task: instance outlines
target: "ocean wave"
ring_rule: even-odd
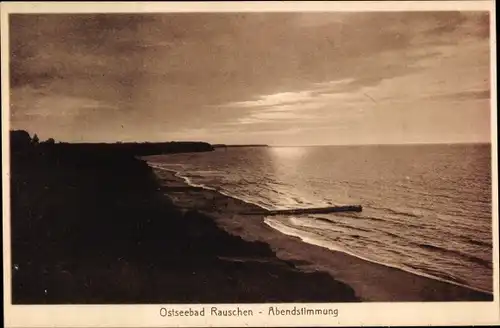
[[[491,242],[487,242],[474,239],[467,237],[461,236],[467,243],[479,246],[485,246],[489,248],[493,247]]]
[[[444,247],[431,244],[423,243],[414,243],[418,246],[429,250],[436,251],[442,253],[447,253],[455,256],[456,257],[466,259],[471,262],[474,263],[481,265],[488,268],[492,268],[492,260],[490,261],[459,251],[450,249]]]
[[[312,231],[326,238],[330,238],[332,237],[331,233],[342,232],[348,232],[352,235],[353,233],[362,232],[368,233],[372,231],[359,227],[341,223],[324,218],[320,218],[309,216],[294,216],[296,215],[290,217],[286,216],[293,227],[305,228],[312,232]],[[325,223],[329,226],[324,226],[318,225],[318,221]]]
[[[402,221],[398,219],[394,219],[389,217],[379,217],[363,215],[361,217],[368,220],[382,222],[386,224],[394,224],[400,226],[414,228],[422,228],[423,224],[421,222],[415,223],[410,222],[406,221]]]
[[[319,221],[331,224],[331,228],[327,229],[304,222],[298,218],[288,220],[292,225],[288,224],[284,221],[269,218],[266,222],[270,225],[275,224],[274,228],[282,231],[283,227],[297,237],[302,238],[305,232],[308,236],[306,242],[330,249],[338,250],[369,261],[387,266],[393,267],[419,275],[451,283],[459,284],[472,289],[489,292],[486,290],[478,288],[468,283],[466,278],[450,276],[436,268],[429,265],[430,263],[419,265],[414,265],[404,262],[398,263],[392,262],[387,262],[386,259],[393,258],[389,253],[403,256],[408,260],[412,261],[421,256],[429,256],[429,254],[417,252],[415,248],[410,245],[414,244],[411,238],[407,238],[403,236],[380,230],[374,231],[336,222],[321,217]],[[380,233],[391,236],[402,241],[394,245],[401,244],[411,248],[415,256],[408,257],[408,252],[399,246],[389,246]],[[379,254],[385,254],[383,260],[374,254],[369,254],[361,255],[364,247],[368,247],[373,248],[375,244]],[[479,258],[473,257],[469,259],[472,262],[484,265],[487,267],[492,263]],[[454,254],[457,259],[471,256],[462,252],[461,254]],[[357,245],[355,249],[351,249],[350,243],[354,241]],[[444,259],[441,254],[436,258]],[[358,232],[364,232],[360,235]]]
[[[412,269],[416,271],[419,271],[424,272],[431,276],[439,278],[445,281],[452,282],[456,284],[464,285],[467,286],[467,282],[463,279],[451,274],[452,273],[447,273],[429,268],[428,266],[416,265],[406,264],[406,265],[410,270]]]
[[[174,169],[166,168],[163,166],[151,165],[151,167],[161,170],[168,171],[172,173],[177,177],[182,179],[190,186],[204,189],[214,191],[220,194],[230,198],[237,199],[248,204],[254,205],[259,207],[265,210],[272,210],[273,208],[266,207],[259,203],[255,201],[249,200],[243,197],[238,196],[221,189],[205,185],[206,184],[197,183],[193,182],[190,178],[184,175],[182,171],[179,171]]]
[[[390,208],[382,207],[378,207],[371,205],[370,204],[369,208],[380,210],[385,212],[394,214],[399,215],[410,217],[418,218],[422,218],[424,216],[421,214],[417,214],[413,212],[403,210],[399,209]]]
[[[274,219],[267,218],[263,221],[269,226],[285,234],[299,238],[304,242],[332,250],[342,252],[366,261],[381,265],[398,269],[420,276],[444,282],[482,292],[491,293],[491,291],[473,286],[467,283],[464,283],[457,281],[462,279],[446,279],[440,271],[436,271],[439,275],[434,275],[426,272],[428,269],[423,270],[422,268],[418,269],[413,268],[407,265],[378,261],[374,259],[352,251],[331,241],[320,239],[313,233],[308,233],[301,230],[290,227]]]

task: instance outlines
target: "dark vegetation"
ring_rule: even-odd
[[[292,263],[279,260],[267,244],[256,242],[247,242],[218,228],[211,219],[195,211],[184,212],[177,208],[162,194],[156,177],[147,164],[133,156],[140,155],[187,151],[209,151],[213,148],[205,143],[111,144],[63,144],[50,140],[39,142],[24,131],[12,131],[11,136],[11,182],[12,298],[14,304],[79,304],[165,303],[298,302],[357,301],[353,290],[324,273],[305,273],[297,270]],[[230,261],[226,258],[244,258],[246,261]]]
[[[15,153],[21,151],[28,151],[36,146],[36,151],[47,153],[60,153],[66,155],[72,154],[79,155],[90,154],[94,156],[108,155],[143,156],[158,154],[186,152],[197,152],[212,151],[215,147],[205,142],[161,142],[151,143],[147,142],[141,143],[70,143],[62,142],[56,143],[54,139],[50,138],[43,142],[40,142],[36,134],[31,138],[28,132],[21,130],[11,131],[11,151]]]

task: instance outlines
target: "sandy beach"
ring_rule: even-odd
[[[248,242],[260,242],[268,245],[279,259],[293,263],[296,268],[303,272],[327,273],[333,280],[341,282],[351,287],[354,291],[357,298],[362,301],[381,302],[444,301],[492,301],[493,295],[434,279],[421,276],[395,268],[367,261],[344,253],[305,243],[298,238],[281,233],[264,223],[264,216],[240,214],[256,209],[256,205],[250,204],[234,198],[228,197],[217,192],[197,187],[190,186],[173,172],[155,168],[155,172],[159,179],[162,186],[161,191],[172,200],[175,205],[185,211],[191,211],[195,210],[206,215],[214,220],[219,228]],[[245,258],[232,260],[246,262]]]
[[[204,195],[211,199],[207,193],[198,194],[203,198],[192,197],[193,210],[171,202],[147,163],[131,157],[98,152],[77,156],[63,152],[30,152],[15,154],[12,158],[12,211],[11,220],[12,242],[12,304],[142,304],[304,302],[350,302],[359,300],[351,287],[332,278],[329,273],[299,268],[295,259],[286,260],[279,258],[266,242],[246,240],[219,227],[212,218],[203,213]],[[173,193],[182,193],[189,198],[194,189],[173,180],[168,189],[177,204]],[[270,237],[280,235],[269,229]],[[235,204],[228,199],[228,205]]]

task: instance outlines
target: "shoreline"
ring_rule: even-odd
[[[360,302],[352,288],[323,272],[298,269],[297,262],[280,259],[266,242],[245,240],[218,227],[212,218],[197,209],[182,209],[164,196],[156,175],[146,162],[124,154],[111,154],[98,151],[75,157],[73,152],[35,152],[16,153],[11,159],[11,264],[12,304],[212,304],[300,302],[304,303],[345,302]],[[173,191],[181,192],[187,190],[184,182],[167,186]]]
[[[300,237],[282,232],[265,223],[265,215],[242,215],[238,213],[262,207],[232,196],[219,192],[213,189],[191,184],[175,170],[162,168],[150,165],[161,182],[162,192],[171,199],[174,205],[186,210],[196,210],[212,218],[218,227],[231,234],[239,237],[247,241],[257,241],[267,243],[275,253],[278,258],[295,263],[302,270],[306,272],[326,272],[334,279],[342,282],[352,287],[359,298],[363,301],[377,302],[400,301],[493,301],[493,293],[491,293],[434,277],[373,261],[339,250],[333,250],[323,246],[305,241]]]

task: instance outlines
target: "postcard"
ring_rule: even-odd
[[[342,326],[491,325],[500,323],[499,293],[495,2],[491,1],[349,1],[345,2],[2,3],[2,105],[4,305],[6,327]]]

